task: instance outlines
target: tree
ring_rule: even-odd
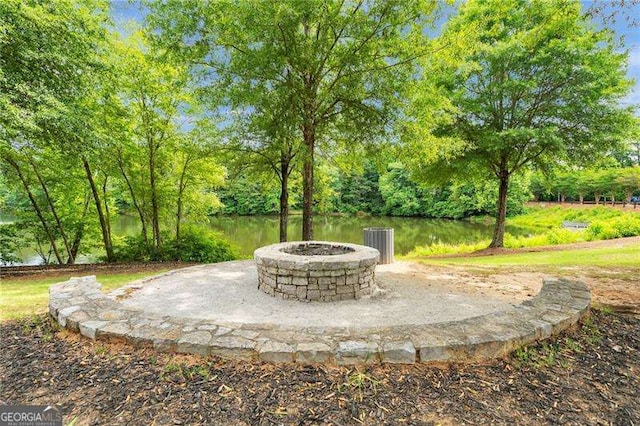
[[[618,187],[622,189],[625,195],[625,202],[630,203],[634,192],[640,190],[640,166],[636,166],[634,167],[630,167],[619,170],[619,172],[615,178],[615,182]]]
[[[168,207],[167,193],[170,179],[164,179],[169,173],[172,159],[178,149],[180,108],[184,108],[190,101],[186,91],[186,75],[184,69],[170,62],[159,60],[156,51],[147,46],[144,35],[140,32],[135,32],[117,46],[118,59],[123,62],[118,66],[122,72],[119,95],[130,119],[129,140],[123,138],[114,148],[118,166],[132,202],[140,219],[143,232],[143,239],[152,253],[162,249],[161,218]],[[151,227],[151,238],[147,235]]]
[[[450,95],[454,109],[452,121],[440,127],[437,133],[442,136],[453,136],[455,143],[449,137],[438,148],[442,155],[431,170],[442,175],[444,170],[455,173],[490,172],[500,183],[495,227],[490,247],[503,247],[508,188],[511,177],[528,167],[545,170],[554,165],[576,162],[586,163],[593,154],[606,151],[617,143],[620,135],[631,118],[629,112],[620,108],[618,102],[628,89],[630,83],[625,77],[626,54],[619,54],[610,32],[603,30],[598,32],[580,10],[580,2],[573,0],[554,1],[489,0],[468,2],[460,8],[459,14],[448,22],[439,41],[439,57],[446,66],[441,84]]]
[[[58,263],[75,261],[85,229],[88,206],[82,188],[75,187],[77,166],[73,161],[69,141],[84,133],[85,124],[80,105],[93,88],[93,82],[102,67],[100,58],[106,36],[106,3],[99,1],[76,2],[70,1],[39,1],[25,2],[9,0],[0,3],[0,104],[0,157],[5,173],[10,173],[26,195]]]
[[[371,141],[391,131],[390,123],[402,102],[400,94],[404,83],[417,72],[413,65],[415,58],[425,53],[423,31],[437,3],[429,0],[401,1],[397,0],[345,2],[334,0],[305,0],[242,2],[229,0],[217,2],[153,2],[150,21],[158,41],[192,65],[192,70],[204,77],[201,84],[215,100],[210,108],[221,107],[248,113],[264,111],[265,98],[281,102],[279,110],[289,110],[290,116],[286,123],[296,130],[296,137],[303,145],[303,240],[313,240],[314,176],[314,156],[319,145],[329,140],[356,143]]]
[[[274,97],[265,97],[261,100],[268,104],[259,108],[251,114],[238,122],[228,131],[230,143],[226,143],[227,164],[238,173],[251,173],[259,175],[268,175],[276,177],[280,185],[279,206],[279,239],[281,243],[288,240],[289,202],[289,184],[291,175],[299,162],[301,145],[295,138],[295,129],[291,129],[291,123],[289,109],[287,103],[274,102]]]

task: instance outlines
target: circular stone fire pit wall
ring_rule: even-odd
[[[268,294],[285,299],[295,299],[303,301],[334,301],[360,298],[371,293],[375,281],[374,270],[379,258],[379,252],[375,248],[352,244],[315,241],[293,242],[275,244],[257,249],[254,254],[258,272],[258,288]]]

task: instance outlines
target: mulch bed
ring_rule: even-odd
[[[138,262],[104,263],[78,264],[68,265],[34,265],[4,266],[0,267],[0,278],[24,279],[29,280],[66,275],[73,273],[85,274],[90,273],[94,274],[103,273],[125,273],[152,272],[160,270],[177,269],[195,265],[197,263],[193,263],[174,261],[166,262]]]
[[[161,354],[124,345],[93,342],[64,331],[56,331],[48,317],[42,316],[20,322],[0,323],[0,402],[14,404],[62,404],[65,422],[75,421],[74,425],[91,424],[377,424],[599,424],[640,425],[640,318],[594,311],[580,328],[564,334],[552,341],[519,350],[508,359],[481,364],[341,367],[277,365]]]

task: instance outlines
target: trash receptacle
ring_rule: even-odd
[[[380,253],[380,259],[379,264],[386,264],[393,263],[394,259],[394,229],[385,227],[364,228],[364,245],[377,249]]]

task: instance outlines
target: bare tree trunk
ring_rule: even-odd
[[[83,209],[82,219],[78,225],[75,232],[74,237],[72,241],[71,248],[71,254],[74,264],[77,257],[82,239],[84,235],[85,225],[85,220],[89,205],[90,201],[90,197],[85,196],[84,208]]]
[[[490,248],[502,248],[504,245],[504,238],[506,217],[507,205],[507,196],[509,180],[509,172],[506,170],[500,170],[500,181],[499,194],[497,208],[496,222]]]
[[[28,157],[29,163],[30,163],[45,196],[46,201],[49,208],[53,216],[61,236],[63,240],[64,245],[67,252],[67,263],[72,265],[73,261],[72,257],[71,248],[66,233],[59,217],[52,198],[49,193],[45,182],[38,170],[37,166],[31,157]]]
[[[148,232],[145,218],[144,213],[141,208],[137,200],[132,184],[127,175],[121,158],[119,156],[118,161],[119,168],[127,186],[130,195],[135,208],[139,216],[141,223],[143,240],[147,248],[150,247],[148,239]]]
[[[312,125],[306,124],[303,130],[304,142],[306,149],[303,165],[303,217],[302,240],[306,241],[313,240],[314,235],[313,228],[313,209],[314,187],[314,166],[315,130]]]
[[[91,169],[87,159],[83,157],[83,162],[85,173],[91,189],[102,232],[103,242],[107,258],[107,262],[111,262],[115,259],[111,237],[107,220],[105,217],[102,207],[102,203],[95,183]]]
[[[156,169],[155,165],[156,155],[156,148],[155,143],[152,139],[149,143],[149,172],[152,215],[152,232],[155,246],[159,251],[162,242],[161,239],[159,221],[159,211],[157,195],[156,180]]]
[[[109,206],[107,194],[107,186],[108,176],[105,172],[105,176],[102,187],[102,199],[104,206],[105,217],[108,236],[109,236],[109,241],[112,241],[111,236],[112,236],[110,223],[111,223],[110,211]]]
[[[39,219],[48,238],[57,261],[61,265],[64,263],[56,244],[55,238],[49,228],[42,212],[32,192],[31,191],[28,183],[22,172],[18,163],[8,156],[4,156],[5,160],[14,168],[22,184]]]
[[[284,242],[288,241],[288,224],[289,210],[288,203],[289,197],[288,188],[288,184],[290,161],[285,155],[282,155],[280,164],[281,168],[280,177],[281,186],[280,197],[280,221],[279,236],[280,242]]]
[[[186,173],[190,163],[190,158],[188,155],[184,163],[183,168],[180,175],[178,187],[177,207],[176,214],[176,224],[175,237],[177,241],[180,237],[182,216],[183,214],[183,195],[187,185],[186,178]]]

